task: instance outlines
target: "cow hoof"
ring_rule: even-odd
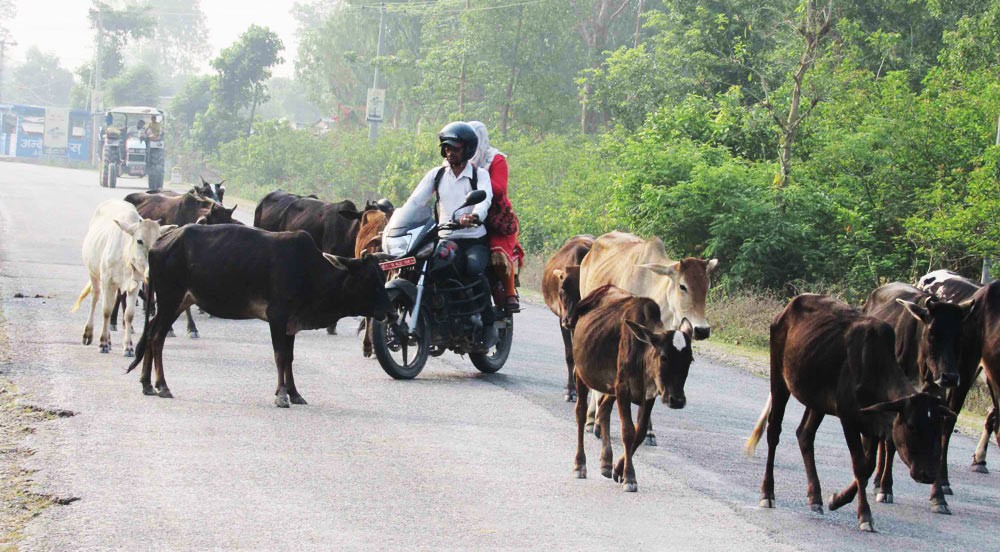
[[[758,505],[762,508],[766,508],[771,509],[775,508],[775,498],[761,498]]]
[[[601,471],[601,475],[606,478],[612,478],[613,473],[612,472],[612,468],[609,466],[602,466]]]
[[[595,424],[593,431],[595,438],[600,439],[602,436],[601,426]]]
[[[989,471],[986,466],[986,461],[983,462],[973,463],[970,468],[971,471],[975,473],[985,474],[989,474]]]
[[[109,327],[110,331],[117,331],[117,325],[115,324],[110,324]]]
[[[576,394],[574,393],[566,393],[564,397],[565,401],[565,402],[574,403],[576,402]]]
[[[859,523],[859,529],[863,532],[867,532],[874,533],[875,529],[872,521],[865,521]]]
[[[124,357],[129,358],[131,358],[135,356],[134,351],[135,350],[131,348],[124,350]]]
[[[622,484],[624,492],[637,492],[638,488],[637,483],[635,482],[627,482]]]
[[[100,353],[104,353],[105,354],[110,353],[110,345],[100,345],[99,348]]]
[[[176,337],[176,335],[175,333],[172,329],[168,331],[167,336],[168,337]]]
[[[172,394],[168,388],[164,387],[165,388],[160,389],[158,393],[156,394],[161,398],[173,398]]]
[[[931,508],[931,512],[933,513],[945,515],[951,515],[952,513],[949,508],[947,504],[932,504]]]
[[[291,396],[289,401],[293,404],[300,405],[307,405],[308,403],[302,396],[298,395],[296,396]]]
[[[815,513],[819,514],[823,514],[824,512],[823,506],[822,504],[812,503],[814,504],[810,504],[810,510]]]
[[[153,396],[157,395],[157,394],[156,390],[150,385],[147,384],[143,385],[143,394],[147,396]]]
[[[884,493],[880,492],[876,494],[876,502],[888,504],[893,504],[893,493]]]
[[[87,336],[85,335],[82,339],[82,341],[81,341],[83,345],[90,345],[92,342],[92,336]]]
[[[192,331],[188,332],[188,337],[191,339],[198,339],[199,337],[199,335],[197,331]]]
[[[289,398],[286,396],[277,396],[275,399],[275,405],[280,408],[289,408],[290,406]]]
[[[655,435],[647,435],[647,436],[644,442],[646,446],[657,446],[657,443]]]
[[[593,433],[596,427],[594,423],[587,423],[585,426],[585,433]]]
[[[951,485],[941,485],[941,490],[944,495],[953,495],[953,492],[950,486]]]
[[[586,468],[587,467],[583,466],[581,467],[577,467],[574,471],[576,478],[581,479],[586,479],[587,477],[587,473]]]

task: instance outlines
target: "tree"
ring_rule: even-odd
[[[247,135],[251,131],[256,109],[259,104],[267,101],[269,97],[266,83],[271,77],[273,66],[283,62],[280,52],[285,48],[277,34],[264,27],[251,25],[236,42],[222,51],[219,57],[210,63],[217,72],[217,78],[214,84],[213,91],[218,102],[217,107],[235,117],[243,109],[249,108]]]
[[[155,29],[155,20],[148,5],[131,5],[121,9],[114,9],[107,4],[98,0],[93,0],[93,5],[89,12],[90,23],[95,32],[101,61],[101,75],[104,80],[116,77],[124,68],[123,49],[128,42],[152,37]]]
[[[159,101],[159,82],[156,71],[151,67],[144,64],[127,69],[117,77],[108,81],[106,86],[107,96],[107,102],[109,106],[125,105],[156,106]]]
[[[204,13],[201,8],[201,0],[159,0],[152,5],[150,13],[155,20],[154,33],[151,38],[142,42],[140,57],[143,63],[152,67],[162,76],[164,83],[178,82],[180,76],[192,74],[209,53],[208,36]]]
[[[70,106],[70,95],[73,84],[73,74],[60,65],[58,57],[52,54],[42,52],[37,46],[32,46],[25,53],[25,61],[12,71],[11,86],[7,92],[11,102],[18,103],[24,103],[49,106]]]

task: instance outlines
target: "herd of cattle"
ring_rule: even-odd
[[[144,394],[172,397],[163,373],[162,349],[173,322],[187,311],[189,336],[198,337],[189,309],[193,304],[219,319],[261,319],[269,323],[277,371],[276,405],[307,404],[293,382],[292,365],[295,334],[300,330],[326,328],[333,333],[337,319],[350,316],[384,319],[392,315],[380,264],[381,234],[394,207],[385,200],[357,209],[352,202],[330,203],[281,191],[270,192],[256,207],[253,228],[240,224],[222,203],[225,187],[204,183],[188,192],[142,192],[98,205],[84,242],[83,259],[91,277],[73,309],[92,293],[91,310],[82,343],[91,344],[96,306],[103,297],[103,323],[99,341],[101,352],[109,352],[117,305],[124,305],[124,356],[135,356],[128,371],[143,363],[140,381]],[[892,462],[897,451],[915,481],[931,484],[932,511],[948,514],[947,449],[956,418],[982,368],[995,402],[975,455],[973,469],[984,473],[987,444],[997,427],[997,400],[1000,381],[1000,282],[983,286],[945,270],[922,276],[915,286],[895,282],[872,291],[862,311],[829,297],[807,294],[794,298],[771,324],[771,394],[745,448],[750,455],[766,431],[768,452],[760,505],[774,508],[774,457],[787,401],[792,395],[807,408],[796,433],[806,467],[810,508],[822,512],[823,502],[812,449],[816,431],[826,415],[839,417],[852,459],[855,482],[827,501],[832,511],[857,499],[860,529],[874,530],[865,488],[873,473],[877,502],[893,502]],[[577,236],[567,241],[545,266],[542,284],[545,304],[559,317],[567,367],[566,401],[576,403],[578,445],[574,470],[579,479],[587,476],[583,436],[591,425],[602,440],[601,472],[630,491],[638,490],[632,458],[641,443],[656,445],[649,417],[657,396],[672,409],[686,406],[684,387],[693,358],[692,341],[710,337],[705,311],[710,276],[718,260],[670,259],[659,239],[644,240],[628,233],[612,232],[601,237]],[[624,453],[613,464],[609,429],[611,409],[617,401]],[[143,289],[149,303],[143,333],[135,347],[132,342],[134,306]],[[370,356],[370,335],[362,350]],[[633,424],[632,404],[640,407]]]

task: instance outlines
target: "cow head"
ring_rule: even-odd
[[[205,215],[207,224],[229,224],[238,223],[240,222],[232,218],[233,213],[238,206],[234,204],[233,208],[225,208],[221,203],[213,202]]]
[[[957,367],[963,322],[972,311],[973,301],[969,300],[959,304],[943,302],[930,298],[921,304],[899,298],[895,299],[920,325],[918,352],[918,364],[925,380],[941,387],[955,387],[959,385],[960,375]]]
[[[684,387],[693,358],[691,333],[692,327],[686,319],[678,330],[657,331],[631,320],[626,320],[625,323],[636,339],[650,346],[645,356],[647,374],[655,383],[662,401],[673,409],[682,409],[686,404]]]
[[[671,264],[644,264],[638,266],[663,277],[656,295],[651,297],[661,305],[664,298],[669,305],[672,327],[678,329],[682,320],[687,319],[693,327],[693,336],[695,340],[707,339],[710,335],[710,326],[706,320],[705,309],[707,295],[710,285],[709,275],[718,265],[718,259],[707,260],[694,258],[688,258]],[[665,320],[669,313],[663,312]]]
[[[161,226],[158,221],[142,219],[138,222],[126,223],[116,219],[115,222],[123,232],[129,235],[131,239],[126,252],[126,260],[130,269],[133,282],[140,283],[147,281],[148,259],[149,251],[160,235],[176,227],[176,225]]]
[[[941,441],[943,428],[948,421],[949,428],[956,418],[955,413],[948,409],[939,398],[922,392],[893,401],[880,403],[861,409],[862,418],[869,422],[884,427],[887,415],[893,415],[891,435],[900,457],[909,468],[911,477],[918,482],[927,484],[932,483],[937,479],[942,453]]]
[[[195,186],[192,191],[197,195],[207,199],[211,199],[219,203],[222,203],[226,188],[223,186],[224,180],[214,184],[211,184],[202,177],[200,177],[202,184],[201,186]]]
[[[553,274],[557,279],[559,283],[559,305],[558,303],[560,323],[563,328],[570,329],[571,317],[581,299],[580,294],[580,265],[567,266],[564,270],[560,269],[554,269]]]
[[[380,259],[377,255],[370,255],[366,253],[360,258],[354,259],[334,255],[324,252],[323,256],[335,269],[346,272],[337,300],[347,303],[348,308],[352,314],[371,317],[377,320],[385,320],[390,314],[392,307],[388,294],[385,288],[385,273],[379,265]]]

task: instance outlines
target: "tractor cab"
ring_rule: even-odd
[[[102,141],[101,186],[115,187],[118,176],[149,177],[149,189],[154,190],[163,187],[163,142],[162,129],[164,112],[158,108],[142,106],[124,106],[110,109],[105,115],[105,125],[101,131]]]

